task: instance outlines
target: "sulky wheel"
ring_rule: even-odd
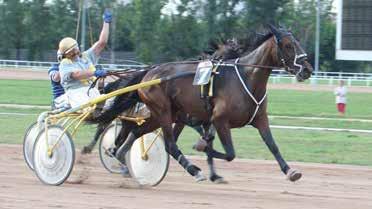
[[[165,176],[168,170],[169,162],[169,156],[165,149],[164,139],[161,133],[152,132],[142,136],[135,141],[130,150],[127,154],[125,159],[131,175],[138,183],[142,185],[146,185],[155,186],[161,182]],[[144,156],[143,153],[148,149],[147,155]]]
[[[28,167],[32,170],[34,170],[33,161],[33,152],[34,144],[38,135],[40,131],[39,130],[38,124],[39,123],[35,122],[34,123],[30,125],[26,131],[23,142],[23,155],[26,163]]]
[[[105,169],[111,173],[120,173],[121,171],[121,163],[115,158],[109,155],[107,151],[111,148],[115,148],[115,140],[118,135],[119,134],[122,127],[122,125],[120,124],[110,124],[112,125],[108,126],[102,134],[101,139],[99,145],[99,153],[100,159]]]
[[[58,125],[52,125],[48,127],[48,146],[47,145],[45,129],[40,132],[35,142],[33,152],[33,163],[35,172],[37,176],[44,184],[53,185],[59,185],[63,183],[69,176],[73,168],[75,157],[75,151],[73,142],[71,137],[68,132],[63,133],[64,128]],[[56,144],[50,155],[48,153],[48,147],[54,146],[52,145]],[[56,145],[58,138],[62,135],[62,136],[59,141]]]

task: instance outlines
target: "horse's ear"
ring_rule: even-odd
[[[274,25],[270,24],[268,24],[268,26],[270,29],[270,30],[274,35],[277,41],[279,41],[281,38],[281,34],[280,30],[277,29]]]

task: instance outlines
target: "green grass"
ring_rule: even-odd
[[[272,131],[277,143],[281,149],[281,151],[286,160],[293,161],[331,163],[347,164],[366,165],[372,166],[372,139],[371,135],[365,134],[341,132],[340,133],[319,131],[289,130],[273,129]],[[254,128],[242,128],[232,130],[237,156],[240,158],[261,159],[274,159],[268,150],[257,132]],[[0,143],[21,144],[23,140],[24,133],[28,126],[35,120],[35,116],[13,116],[1,115],[0,120]],[[181,134],[179,141],[180,148],[187,154],[200,154],[191,149],[192,145],[198,140],[198,135],[192,130],[188,128]],[[94,134],[95,129],[95,125],[85,125],[79,131],[74,140],[78,147],[87,144]],[[221,151],[222,149],[217,138],[216,143],[216,148]]]
[[[336,119],[343,119],[341,118],[333,118],[337,120],[313,120],[297,118],[278,118],[274,117],[270,119],[270,125],[280,125],[295,126],[318,127],[330,128],[351,129],[355,129],[372,130],[372,122],[345,121]],[[42,109],[30,109],[12,108],[8,108],[0,107],[0,113],[18,113],[33,114],[32,118],[36,119],[37,115],[46,110]],[[11,116],[14,117],[26,117],[24,116]],[[1,115],[2,118],[6,116]],[[28,117],[30,116],[25,116]]]
[[[334,103],[334,96],[332,92],[303,91],[291,90],[269,90],[268,95],[268,111],[270,115],[308,116],[329,117],[338,117],[335,104]],[[48,81],[35,81],[13,80],[0,80],[0,103],[11,104],[49,105],[51,98],[50,85]],[[368,118],[372,119],[372,106],[368,104],[372,102],[372,94],[368,93],[349,93],[348,98],[347,112],[346,117],[355,118]]]
[[[329,163],[346,164],[367,165],[372,166],[372,139],[371,135],[363,134],[338,133],[330,132],[323,132],[296,130],[291,130],[273,129],[272,132],[277,144],[278,144],[281,152],[286,160],[293,161],[310,162]],[[237,156],[241,158],[258,159],[274,159],[272,155],[267,148],[254,128],[243,128],[232,130],[234,145],[236,149]],[[188,154],[199,154],[191,150],[192,144],[196,141],[197,135],[189,130],[182,133],[180,140],[180,147]],[[216,149],[222,150],[219,141]]]
[[[331,128],[348,129],[355,129],[372,130],[372,122],[364,122],[352,121],[330,120],[312,120],[288,118],[270,118],[270,125],[277,125],[296,126],[317,127]]]
[[[273,134],[286,160],[293,161],[367,165],[372,165],[372,136],[367,134],[353,134],[345,132],[335,132],[292,130],[273,129]],[[271,115],[331,117],[338,117],[336,111],[333,92],[320,92],[288,90],[270,90],[268,96],[269,101],[268,110]],[[9,103],[43,105],[50,105],[50,87],[48,81],[32,81],[0,80],[0,103]],[[233,129],[234,143],[238,157],[242,158],[263,159],[274,159],[263,142],[255,129],[251,128]],[[19,116],[13,115],[0,115],[0,143],[7,143],[18,144],[22,143],[24,133],[27,127],[36,119],[36,115]],[[271,124],[276,125],[308,126],[317,127],[367,129],[372,130],[371,123],[320,120],[316,121],[312,120],[276,118],[271,120]],[[361,118],[372,119],[372,95],[367,93],[350,93],[348,97],[349,101],[346,118]],[[200,154],[190,149],[198,137],[194,131],[187,129],[182,133],[179,144],[185,154]],[[75,138],[75,142],[80,147],[88,142],[93,136],[96,127],[91,125],[82,127]],[[38,114],[44,110],[37,109],[0,108],[0,112],[13,112]],[[221,150],[218,140],[216,140],[216,148]]]
[[[331,117],[338,117],[334,100],[334,96],[332,92],[305,91],[289,90],[269,90],[268,97],[268,111],[270,115],[304,116]],[[361,118],[372,119],[372,106],[368,104],[372,101],[372,94],[368,93],[349,93],[348,98],[348,103],[346,109],[346,117],[353,118]]]
[[[0,103],[5,104],[17,104],[40,105],[50,105],[51,99],[51,89],[49,81],[29,80],[0,80]]]

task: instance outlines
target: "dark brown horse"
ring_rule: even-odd
[[[221,65],[215,80],[214,96],[211,101],[212,111],[207,111],[203,101],[200,97],[200,87],[192,85],[193,77],[187,76],[138,91],[142,100],[151,111],[152,118],[143,125],[132,130],[126,141],[119,149],[116,155],[121,160],[136,138],[157,128],[161,127],[163,132],[167,151],[175,159],[193,176],[200,178],[201,174],[199,168],[186,159],[176,144],[172,129],[172,123],[177,120],[177,115],[189,115],[203,121],[207,129],[210,122],[214,125],[226,154],[214,150],[211,143],[204,149],[208,156],[208,161],[213,169],[213,158],[224,159],[231,162],[235,157],[230,128],[242,127],[249,124],[258,129],[259,133],[279,164],[282,171],[292,182],[301,178],[300,172],[290,168],[281,155],[278,148],[273,139],[268,122],[266,93],[267,83],[273,66],[284,67],[289,73],[294,74],[299,82],[311,77],[312,67],[308,62],[306,54],[292,34],[283,28],[277,28],[270,26],[271,31],[254,51],[234,61],[235,65],[227,66]],[[160,66],[146,74],[143,81],[175,75],[187,72],[195,72],[197,64],[187,63],[168,63]]]
[[[116,118],[123,112],[134,106],[137,102],[141,102],[137,92],[131,92],[120,96],[115,99],[111,107],[89,122],[92,123],[97,123],[96,133],[90,143],[83,147],[82,154],[86,154],[91,153],[104,131],[111,123]],[[209,48],[199,56],[198,60],[205,59],[212,59],[225,60],[239,57],[237,43],[232,40],[220,40],[220,42],[214,41],[209,43]],[[101,93],[106,94],[125,87],[139,83],[147,72],[152,70],[155,66],[151,66],[137,71],[133,71],[129,73],[124,72],[124,76],[114,71],[110,73],[114,75],[115,81],[111,82],[102,89]],[[180,117],[174,128],[174,133],[176,140],[186,124],[191,127],[196,131],[197,131],[202,138],[212,140],[215,134],[213,129],[206,132],[202,127],[199,121],[195,121],[191,118]],[[120,146],[131,130],[137,126],[137,124],[126,120],[120,120],[124,127],[115,143]],[[195,61],[196,64],[199,61]]]

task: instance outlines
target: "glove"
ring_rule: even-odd
[[[63,58],[63,55],[58,49],[57,54],[57,60],[59,64],[61,62]]]
[[[94,76],[98,78],[103,77],[105,77],[107,75],[107,71],[103,69],[99,69],[94,72]]]
[[[111,23],[112,19],[112,14],[110,10],[106,9],[103,15],[103,19],[105,23]]]

